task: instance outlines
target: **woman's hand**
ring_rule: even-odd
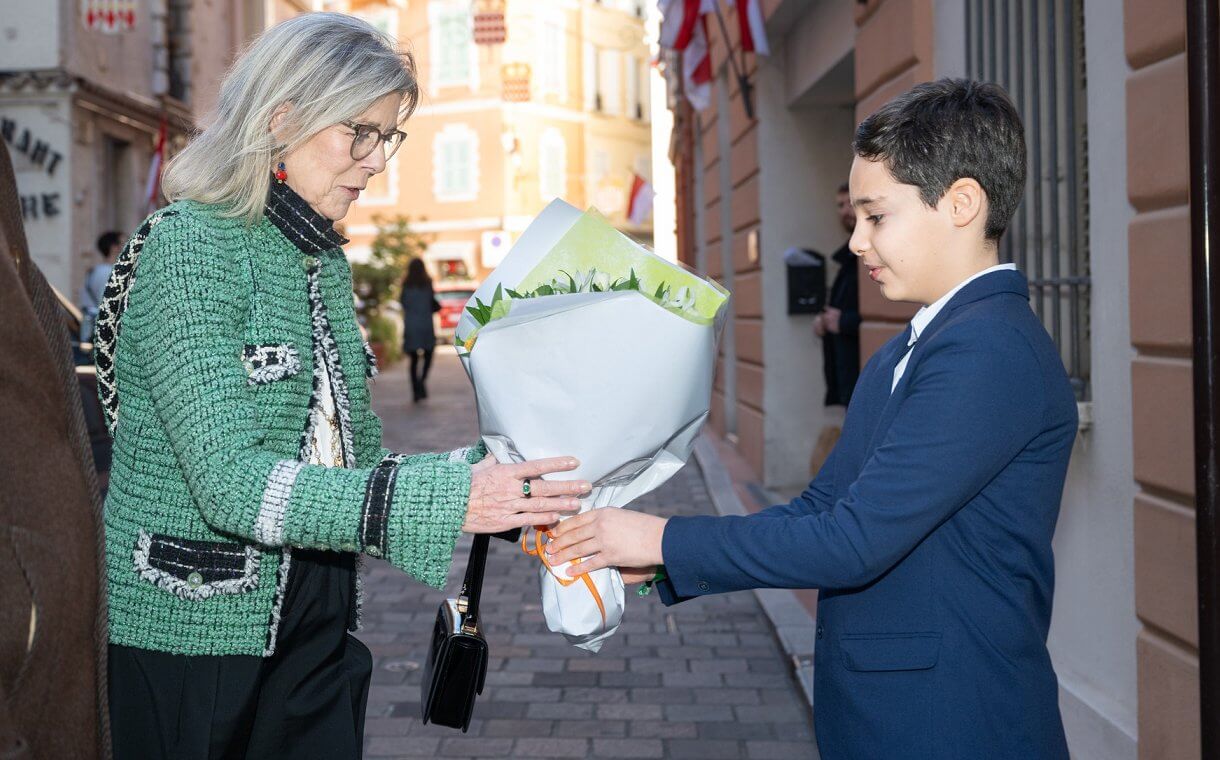
[[[549,481],[540,479],[545,474],[572,470],[578,466],[577,460],[570,457],[549,458],[513,464],[498,464],[490,454],[472,468],[471,485],[466,517],[461,529],[468,533],[495,533],[531,525],[552,524],[562,515],[578,511],[580,503],[576,497],[591,491],[591,484],[586,481]],[[527,498],[523,491],[523,481],[527,478],[531,479],[531,495]]]
[[[640,572],[651,566],[663,564],[662,539],[667,519],[620,508],[598,508],[564,521],[551,530],[552,537],[545,547],[551,564],[557,565],[582,557],[587,558],[568,569],[568,575],[575,576],[601,568],[614,566],[627,569],[628,575],[636,582],[647,580],[655,571],[641,580],[634,580]]]

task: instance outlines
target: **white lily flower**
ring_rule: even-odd
[[[664,306],[684,311],[693,311],[695,304],[695,299],[692,290],[688,287],[684,286],[678,290],[677,294],[671,294],[668,290],[665,294],[662,300]]]

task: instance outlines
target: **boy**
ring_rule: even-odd
[[[1022,122],[1006,94],[997,86],[962,80],[943,80],[917,86],[866,119],[856,131],[850,188],[858,222],[849,244],[887,299],[923,304],[907,329],[872,357],[859,378],[838,444],[808,489],[793,501],[747,517],[656,517],[619,509],[597,510],[559,525],[552,563],[591,554],[580,570],[612,565],[637,569],[662,564],[669,578],[659,586],[666,604],[704,594],[763,587],[820,589],[814,675],[817,742],[824,760],[989,758],[1069,758],[1058,708],[1057,682],[1046,647],[1053,593],[1052,538],[1077,421],[1074,395],[1055,347],[1029,306],[1027,283],[1012,265],[999,265],[997,244],[1021,197],[1026,177]],[[651,576],[646,569],[625,571],[629,581]]]

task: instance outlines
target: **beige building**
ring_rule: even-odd
[[[644,39],[644,0],[543,0],[473,3],[468,0],[356,0],[326,5],[361,16],[399,38],[417,59],[422,93],[421,106],[405,127],[410,136],[385,173],[374,178],[345,222],[349,254],[359,260],[376,234],[376,217],[406,216],[430,240],[426,258],[439,280],[477,280],[496,265],[514,239],[549,201],[559,197],[581,208],[596,207],[618,227],[651,243],[651,221],[637,228],[627,224],[626,213],[633,172],[648,178],[651,173],[649,55]],[[506,42],[495,45],[474,44],[474,10],[497,7],[505,12]],[[506,87],[520,94],[521,100],[505,100]]]
[[[112,229],[129,234],[145,215],[148,171],[162,119],[168,123],[171,153],[214,103],[222,75],[240,46],[269,24],[315,5],[307,0],[168,0],[97,2],[90,0],[0,0],[0,131],[12,154],[31,254],[54,286],[74,300],[87,270],[99,261],[93,245],[99,233]]]
[[[739,51],[734,22],[726,43],[713,23],[711,47],[715,77],[711,108],[698,113],[682,102],[675,113],[679,258],[728,284],[735,294],[718,369],[711,422],[725,451],[738,458],[744,495],[795,491],[808,481],[810,456],[818,431],[837,418],[823,407],[822,355],[807,316],[787,314],[783,252],[791,245],[832,253],[847,237],[835,220],[835,194],[852,161],[850,142],[856,124],[890,98],[921,81],[943,76],[968,76],[1004,83],[1025,119],[1030,156],[1028,192],[1001,251],[1031,279],[1033,305],[1058,346],[1077,393],[1082,419],[1055,534],[1056,592],[1049,647],[1060,682],[1060,705],[1073,758],[1187,760],[1200,757],[1200,726],[1220,716],[1201,716],[1191,346],[1191,280],[1185,2],[1060,0],[1044,4],[958,0],[762,0],[773,55],[748,64],[756,118],[748,118],[724,52]],[[888,302],[862,277],[861,298],[863,359],[903,328],[915,307]]]

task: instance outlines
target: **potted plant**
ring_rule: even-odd
[[[356,309],[360,321],[367,330],[369,343],[380,366],[387,366],[401,357],[398,335],[398,325],[388,312],[387,305],[395,303],[399,295],[400,284],[410,260],[423,255],[428,242],[422,235],[410,229],[410,219],[400,214],[390,218],[373,217],[377,232],[371,244],[368,261],[352,263],[353,288],[357,297]]]

